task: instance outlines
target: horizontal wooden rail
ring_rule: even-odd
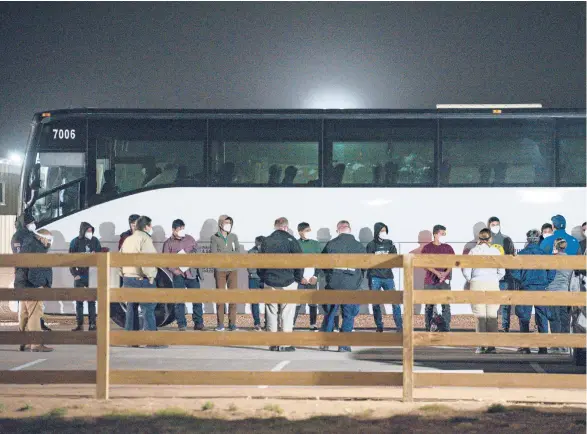
[[[413,265],[417,268],[496,268],[519,269],[586,269],[586,257],[582,255],[566,255],[562,256],[544,255],[521,255],[517,256],[505,255],[493,255],[489,256],[483,255],[440,255],[414,254]]]
[[[439,290],[414,290],[414,297],[415,303],[430,304],[493,304],[516,305],[560,306],[585,306],[587,303],[587,293],[583,292],[532,291],[527,290],[517,291],[461,291]]]
[[[526,373],[482,373],[484,374],[433,372],[435,373],[420,373],[414,373],[416,387],[485,387],[508,388],[541,388],[564,389],[585,389],[587,376],[580,374],[548,374]]]
[[[31,332],[9,331],[0,331],[0,345],[34,344],[35,345],[40,344],[55,345],[53,344],[72,345],[96,345],[96,332],[83,332],[61,331],[54,331],[50,333],[44,332]]]
[[[373,333],[369,332],[335,333],[298,332],[290,333],[279,332],[271,333],[248,332],[214,333],[201,332],[197,333],[170,332],[123,331],[110,331],[110,345],[190,345],[213,346],[269,346],[282,345],[305,346],[343,346],[347,345],[356,346],[387,347],[402,345],[402,333]]]
[[[140,370],[136,371],[128,370],[110,370],[110,384],[138,385],[142,384],[161,385],[229,385],[234,386],[269,385],[292,386],[402,386],[402,372],[306,372],[301,371],[275,372],[253,371],[168,371]]]
[[[347,254],[259,254],[255,255],[241,254],[192,254],[188,255],[166,254],[133,254],[111,253],[111,267],[135,266],[164,267],[175,267],[228,268],[308,268],[308,267],[325,269],[341,267],[366,269],[373,268],[392,268],[401,267],[403,263],[403,257],[399,255]]]
[[[40,254],[10,254],[0,254],[0,267],[21,267],[25,268],[40,267],[95,267],[97,263],[97,254],[88,254],[82,253],[76,254],[62,253]]]
[[[338,304],[402,304],[402,293],[394,291],[340,290],[326,290],[314,291],[302,290],[296,291],[274,290],[208,290],[162,289],[111,288],[110,302],[161,302],[170,303],[193,302],[206,303],[210,302],[225,303],[278,303],[285,304],[289,303]]]
[[[83,370],[30,370],[12,371],[2,370],[0,373],[0,384],[95,384],[96,380],[96,375],[95,371]]]
[[[414,345],[419,347],[426,346],[469,346],[474,347],[481,346],[486,347],[491,346],[514,347],[586,347],[585,334],[552,334],[530,333],[486,333],[464,332],[433,333],[423,332],[414,332]]]
[[[90,288],[19,288],[15,289],[9,288],[0,288],[0,301],[32,301],[36,300],[43,301],[97,301],[97,293],[96,289]]]

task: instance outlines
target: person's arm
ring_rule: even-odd
[[[238,237],[235,233],[234,235],[235,239],[235,252],[240,253],[241,247],[239,243]]]
[[[171,248],[171,244],[170,239],[167,239],[164,243],[162,249],[162,253],[166,253],[169,254],[173,253]],[[172,275],[176,276],[183,275],[183,274],[179,268],[169,268],[167,269]]]
[[[292,241],[294,242],[290,242],[290,253],[298,254],[302,254],[303,252],[299,243],[297,240]],[[294,278],[296,282],[301,283],[305,279],[304,276],[304,269],[302,268],[297,268],[295,269],[294,270]]]
[[[70,242],[69,249],[69,253],[76,253],[76,244],[77,238],[75,238]],[[75,280],[79,279],[79,275],[77,267],[70,267],[69,269],[71,274],[74,278],[74,280]]]
[[[497,271],[498,279],[501,280],[505,275],[505,269],[503,268],[498,268]]]
[[[153,282],[157,275],[157,267],[141,267],[142,273],[148,278],[151,283]],[[157,253],[153,243],[152,239],[148,238],[150,239],[145,240],[141,249],[141,253]]]
[[[210,252],[213,253],[217,253],[219,252],[218,245],[216,241],[216,235],[212,235],[210,239]]]
[[[95,251],[96,253],[100,253],[102,249],[102,247],[100,241],[96,238],[95,237],[96,246]]]

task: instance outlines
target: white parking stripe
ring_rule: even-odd
[[[18,371],[23,369],[37,364],[47,360],[48,359],[38,359],[36,360],[22,365],[9,369],[9,371]]]
[[[546,372],[538,363],[532,362],[534,363],[530,363],[530,366],[538,373],[546,373]]]
[[[289,360],[285,360],[280,362],[275,366],[271,369],[271,372],[276,372],[280,371],[291,362]],[[263,386],[258,386],[258,388],[263,389],[265,389],[269,387],[265,385]]]

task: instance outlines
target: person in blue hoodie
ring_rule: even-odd
[[[561,215],[552,216],[552,224],[554,228],[554,232],[553,236],[547,237],[541,242],[540,247],[546,254],[553,254],[553,246],[556,239],[563,238],[567,243],[567,247],[565,251],[566,255],[577,255],[581,254],[579,241],[565,231],[566,227],[566,219]]]
[[[556,270],[531,269],[518,269],[512,271],[512,277],[518,281],[521,290],[534,291],[544,291],[554,278]],[[536,229],[532,229],[526,233],[528,245],[517,254],[519,255],[544,255],[548,254],[539,246],[540,232]],[[548,306],[534,306],[535,312],[535,320],[539,333],[548,333],[548,322],[550,315]],[[533,306],[516,305],[515,312],[519,319],[521,333],[530,333],[529,325]],[[520,348],[518,352],[526,354],[530,354],[530,348]],[[547,348],[539,348],[539,354],[547,354]]]

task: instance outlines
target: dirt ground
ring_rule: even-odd
[[[453,402],[443,404],[428,402],[409,404],[393,401],[337,401],[222,398],[210,400],[175,398],[113,399],[107,402],[78,398],[0,398],[0,433],[55,433],[106,432],[145,433],[180,433],[184,432],[235,433],[324,433],[345,431],[349,433],[427,433],[431,431],[445,433],[455,432],[476,433],[497,432],[568,433],[584,433],[586,428],[585,406],[508,406],[467,401]]]

